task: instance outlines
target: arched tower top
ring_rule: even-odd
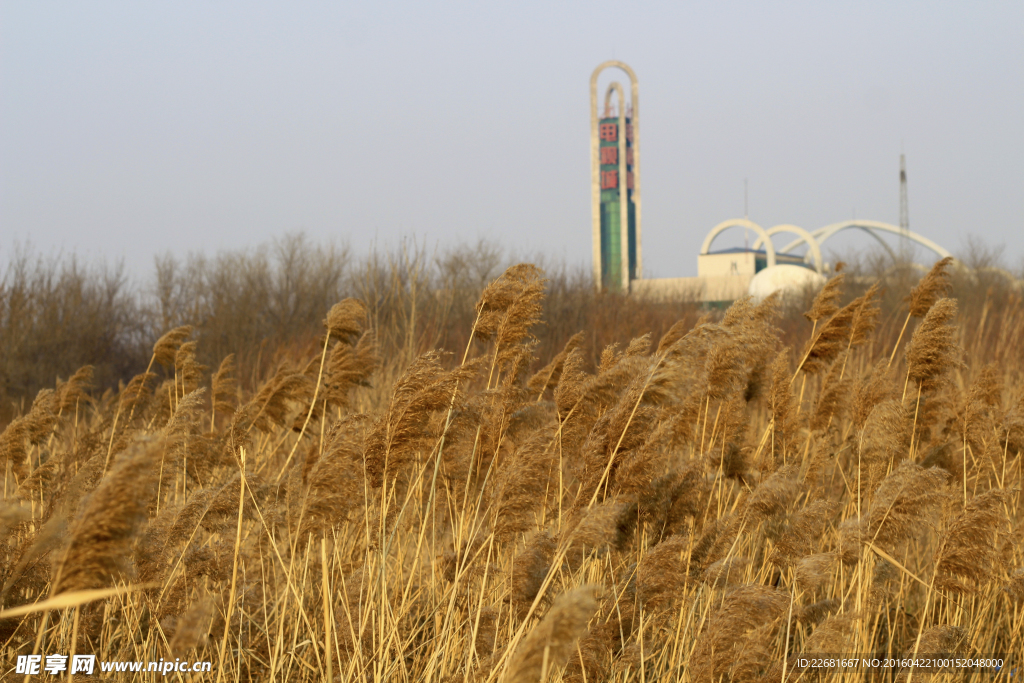
[[[605,110],[607,111],[612,100],[613,95],[617,95],[617,103],[620,110],[624,113],[624,93],[621,85],[617,82],[611,82],[606,90],[604,104]]]
[[[636,87],[638,81],[635,73],[632,68],[623,62],[616,60],[609,60],[598,65],[592,74],[591,79],[592,87],[596,87],[597,80],[601,72],[609,68],[617,68],[625,72],[629,76],[632,86]]]

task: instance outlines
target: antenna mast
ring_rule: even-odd
[[[905,233],[909,232],[908,196],[907,193],[907,177],[905,165],[905,154],[900,154],[900,172],[899,176],[900,184],[900,229]]]
[[[744,219],[749,220],[748,207],[748,182],[747,178],[744,178]],[[749,246],[747,226],[744,226],[744,247],[746,250]]]

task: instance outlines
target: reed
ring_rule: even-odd
[[[245,345],[214,357],[211,320],[185,321],[169,313],[189,309],[167,289],[167,318],[123,383],[109,383],[102,369],[71,370],[36,390],[0,433],[0,659],[44,652],[95,654],[107,661],[209,660],[220,680],[509,682],[514,681],[794,681],[802,677],[798,654],[855,652],[882,659],[916,653],[1010,653],[1024,651],[1021,461],[1024,440],[1021,355],[1013,351],[1024,320],[1011,302],[984,317],[954,299],[962,284],[944,261],[921,280],[907,301],[847,270],[832,279],[803,314],[787,302],[739,300],[727,311],[705,313],[570,291],[564,275],[524,263],[502,271],[492,259],[443,271],[445,287],[431,290],[431,266],[412,249],[394,272],[378,261],[357,298],[329,284],[331,268],[294,250],[289,258],[312,269],[293,321],[306,320],[304,340],[266,342],[257,361]],[[927,673],[878,670],[865,680],[911,680]]]

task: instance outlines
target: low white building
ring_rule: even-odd
[[[724,305],[748,294],[760,300],[777,291],[802,292],[809,288],[818,288],[823,285],[830,267],[823,260],[820,244],[836,234],[849,229],[857,229],[870,235],[895,257],[890,247],[881,237],[880,233],[895,234],[929,249],[941,258],[949,255],[948,251],[924,237],[892,225],[875,221],[847,221],[826,226],[811,233],[795,225],[781,224],[766,230],[748,219],[734,219],[718,224],[707,234],[698,257],[698,273],[697,277],[637,279],[630,281],[630,291],[640,297],[651,299],[693,300],[712,305]],[[711,244],[721,232],[735,227],[751,230],[758,236],[751,248],[732,248],[711,252]],[[777,252],[771,240],[773,236],[780,233],[789,233],[797,238]],[[791,251],[803,245],[807,247],[807,254],[796,254]]]

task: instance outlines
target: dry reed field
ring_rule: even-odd
[[[539,359],[536,334],[545,308],[544,274],[533,265],[514,265],[482,289],[458,350],[385,358],[371,303],[350,297],[328,308],[314,352],[283,355],[251,390],[236,376],[231,355],[204,368],[201,344],[187,325],[161,335],[145,371],[105,394],[91,393],[89,366],[44,390],[1,434],[0,585],[0,660],[0,678],[14,681],[17,656],[56,653],[131,661],[211,661],[210,674],[169,673],[169,680],[495,682],[929,680],[933,672],[890,668],[824,673],[801,666],[800,658],[845,653],[866,657],[1005,655],[1024,651],[1024,553],[1020,482],[1024,429],[1020,308],[973,310],[969,328],[951,292],[954,265],[944,259],[909,290],[895,293],[899,315],[880,326],[882,291],[834,276],[806,310],[799,346],[780,330],[781,302],[740,300],[727,309],[604,349],[593,363],[585,351],[586,330]],[[937,674],[948,680],[1011,680],[1005,667],[997,677]],[[161,674],[96,674],[118,680],[160,680]]]

